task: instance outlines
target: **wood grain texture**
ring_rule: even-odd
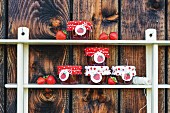
[[[170,39],[170,0],[168,0],[167,9],[167,15],[168,13],[167,18],[167,30],[168,32],[167,31],[168,36],[169,37],[167,37],[169,41]],[[169,85],[170,83],[170,59],[169,61],[170,57],[170,47],[166,47],[168,48],[168,54],[167,58],[168,56],[168,61],[167,66],[168,70],[166,71],[168,71],[166,77],[167,75],[168,81],[167,79]],[[167,105],[169,105],[165,107],[168,107],[168,112],[170,112],[170,89],[167,89],[168,95],[167,93],[168,98],[167,96],[168,101],[167,99]]]
[[[56,18],[60,20],[61,22],[60,26],[55,26],[58,27],[61,29],[66,29],[66,23],[69,19],[69,0],[10,0],[9,3],[9,38],[16,38],[17,34],[17,31],[18,27],[25,26],[29,28],[30,30],[30,38],[33,39],[55,39],[55,31],[52,29],[55,29],[51,24],[52,19]]]
[[[0,98],[1,96],[0,101],[0,113],[4,113],[5,109],[4,111],[4,105],[5,107],[4,103],[5,105],[4,99],[5,101],[4,90],[4,75],[5,77],[4,72],[4,46],[0,45]],[[5,29],[4,24],[5,22],[3,18],[4,18],[5,14],[4,13],[4,1],[2,0],[0,0],[0,39],[5,37],[5,36],[4,30],[5,31],[4,27]]]
[[[9,3],[8,8],[9,12],[8,16],[9,20],[9,32],[8,37],[11,38],[17,38],[17,31],[18,27],[24,26],[29,28],[30,30],[30,39],[55,39],[55,34],[57,30],[62,29],[66,29],[66,23],[69,19],[69,0],[10,0]],[[65,65],[69,62],[67,57],[64,62],[64,56],[69,57],[68,56],[68,50],[65,55],[64,54],[65,46],[31,46],[30,51],[30,65],[29,78],[29,82],[36,82],[34,78],[35,78],[41,74],[52,74],[56,76],[56,65],[61,65],[63,61]],[[68,98],[69,91],[64,89],[56,90],[58,89],[48,89],[47,93],[44,89],[40,90],[38,89],[32,90],[34,89],[30,89],[29,92],[29,113],[68,113],[69,111],[68,106],[69,108],[69,96]],[[12,78],[16,79],[16,77],[14,73],[16,73],[16,69],[12,69],[14,70],[9,70],[9,73],[12,75],[8,77],[8,79]],[[13,56],[9,56],[9,59],[13,59],[12,61],[15,61],[13,64],[17,63],[16,62],[16,59],[14,60],[14,57],[16,54]],[[59,24],[55,26],[52,24],[56,22],[55,20],[59,20]],[[11,101],[15,101],[15,98],[11,98]],[[13,107],[17,106],[13,103]]]
[[[17,57],[16,53],[17,51],[16,46],[7,46],[7,83],[17,83],[17,62],[16,64]],[[7,100],[6,98],[7,104],[6,106],[7,110],[6,108],[7,113],[15,113],[18,111],[16,110],[17,102],[16,104],[17,98],[17,90],[15,89],[7,89]]]
[[[99,36],[102,32],[106,32],[108,34],[111,32],[116,31],[117,33],[118,29],[118,23],[116,20],[118,17],[117,12],[118,14],[118,0],[106,0],[108,1],[102,0],[84,0],[86,1],[80,0],[74,0],[73,7],[73,20],[85,20],[89,21],[93,23],[93,31],[91,36],[90,39],[98,40]],[[118,90],[116,89],[75,89],[73,90],[72,105],[73,113],[81,113],[79,112],[86,113],[117,113],[118,111],[118,105],[117,107],[118,99]],[[84,66],[87,65],[87,61],[86,57],[84,53],[84,49],[90,46],[74,46],[73,49],[73,64],[76,65],[80,65]],[[110,66],[119,64],[118,63],[117,46],[99,46],[102,47],[108,47],[109,49],[110,57],[107,61],[107,65]],[[87,78],[85,78],[83,73],[83,76],[81,80],[81,83],[86,83],[87,85]]]
[[[168,84],[170,84],[170,75],[169,77],[170,73],[170,62],[169,57],[170,59],[170,53],[169,55],[170,51],[170,47],[168,47],[168,74],[166,75],[168,79]],[[169,108],[170,104],[170,89],[167,89],[168,94],[167,97],[168,95],[167,100],[167,106],[168,104],[167,108],[168,106],[168,112],[170,112],[170,106]],[[169,7],[170,3],[170,1],[168,4]],[[168,16],[168,18],[169,18],[169,17]],[[168,28],[169,30],[169,27]]]
[[[3,113],[4,113],[4,103],[5,105],[4,100],[5,96],[4,95],[4,53],[3,55],[4,51],[4,49],[1,45],[0,48],[0,98],[1,96],[0,101],[0,112]]]
[[[122,40],[144,40],[144,31],[149,28],[153,28],[157,29],[158,37],[159,40],[165,40],[164,35],[165,37],[164,30],[164,6],[165,8],[164,0],[145,0],[141,1],[131,0],[128,1],[124,0],[122,1],[121,10],[121,24]],[[128,60],[128,64],[136,66],[137,75],[140,76],[145,76],[146,72],[146,70],[145,65],[146,67],[145,48],[143,47],[134,47],[124,46],[122,47],[121,48],[121,63],[122,65],[126,64],[126,59]],[[134,89],[130,90],[123,89],[121,92],[121,112],[124,113],[129,113],[133,112],[134,113],[138,113],[140,109],[141,108],[146,104],[146,100],[142,90],[138,90]],[[165,56],[165,52],[164,48],[159,48],[159,83],[163,83],[164,81],[164,68],[165,60],[164,62]],[[160,92],[159,93],[159,111],[160,113],[164,112],[164,102],[163,98],[164,96],[164,92],[162,91]],[[146,108],[145,108],[140,112],[144,113],[146,112]]]
[[[30,72],[29,77],[30,83],[36,83],[37,78],[42,75],[54,75],[57,79],[57,84],[59,84],[59,78],[57,74],[57,65],[68,65],[68,51],[67,46],[31,46],[30,49]],[[69,91],[66,89],[49,89],[46,91],[47,89],[40,89],[42,90],[34,89],[30,89],[29,96],[29,113],[68,113],[69,111]],[[63,62],[63,60],[64,56],[65,58]]]

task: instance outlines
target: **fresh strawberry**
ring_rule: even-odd
[[[109,39],[112,40],[118,40],[118,36],[117,32],[111,32],[109,35]]]
[[[99,80],[100,78],[100,74],[96,74],[92,77],[96,80]]]
[[[37,80],[37,84],[45,84],[46,83],[46,79],[42,77],[39,77]]]
[[[103,31],[101,35],[100,33],[99,40],[108,40],[108,35],[104,32]]]
[[[59,40],[66,40],[66,36],[67,38],[66,33],[67,35],[66,31],[63,31],[59,30],[56,34],[56,39]]]
[[[114,77],[110,77],[108,80],[108,84],[111,85],[115,85],[117,83],[117,79]]]
[[[54,76],[50,75],[46,78],[47,84],[56,84],[56,80],[55,80]]]

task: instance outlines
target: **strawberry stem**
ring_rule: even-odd
[[[63,33],[67,35],[67,31],[65,30],[63,30]]]

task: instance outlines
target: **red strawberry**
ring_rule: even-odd
[[[66,78],[66,74],[64,72],[61,76],[61,79],[65,79]]]
[[[112,40],[118,40],[118,36],[117,32],[111,32],[109,35],[109,39]]]
[[[39,77],[37,80],[37,84],[45,84],[46,83],[46,79],[42,77]]]
[[[108,40],[108,36],[104,31],[101,35],[100,33],[99,40]]]
[[[55,80],[54,76],[50,75],[46,78],[47,84],[56,84],[56,80]]]
[[[100,74],[96,74],[92,77],[96,80],[99,80],[100,78]]]
[[[102,62],[103,61],[103,57],[102,56],[98,56],[97,60],[98,62]]]
[[[82,28],[80,28],[76,31],[79,33],[83,33],[84,29]]]
[[[110,77],[108,80],[108,84],[111,85],[115,85],[117,83],[117,79],[114,77]]]
[[[59,40],[66,40],[66,36],[67,38],[66,33],[67,35],[66,31],[63,31],[59,30],[56,34],[56,39]]]
[[[125,81],[126,80],[129,80],[130,78],[129,72],[128,74],[127,72],[124,76]]]

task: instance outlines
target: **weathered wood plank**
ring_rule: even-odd
[[[170,9],[169,11],[170,7],[170,0],[168,0],[167,9],[167,15],[168,13],[167,18],[167,30],[168,32],[167,31],[168,36],[167,39],[170,40]],[[170,55],[170,47],[168,47],[168,56],[167,60],[168,58],[167,66],[168,70],[166,71],[168,71],[166,77],[167,75],[168,81],[167,79],[169,85],[170,83],[170,59],[169,61]],[[170,89],[167,89],[168,94],[166,95],[167,97],[166,96],[167,100],[167,107],[166,105],[167,109],[168,107],[167,112],[170,112]]]
[[[114,31],[118,31],[118,24],[116,20],[115,22],[115,18],[114,19],[112,18],[111,21],[108,21],[111,17],[116,17],[117,20],[118,14],[117,16],[118,10],[118,0],[106,0],[108,1],[100,0],[85,0],[87,1],[79,0],[74,0],[73,7],[73,20],[85,20],[89,21],[93,23],[93,31],[92,35],[89,39],[97,39],[98,41],[99,36],[103,31],[109,34],[109,33]],[[118,104],[118,90],[116,89],[75,89],[73,90],[72,105],[73,113],[81,113],[79,112],[88,113],[117,113],[118,111],[117,102]],[[76,65],[81,65],[83,66],[87,65],[87,60],[85,55],[84,54],[84,50],[86,46],[74,46],[73,49],[73,64]],[[108,47],[110,50],[110,57],[107,62],[107,66],[117,65],[118,63],[117,46],[102,46],[104,47]],[[83,73],[83,75],[81,83],[87,83],[87,78],[85,78]]]
[[[40,47],[35,46],[31,46],[30,49],[30,75],[29,82],[33,83],[37,82],[34,80],[40,75],[47,75],[51,74],[55,76],[56,78],[60,78],[57,75],[57,71],[56,69],[57,65],[64,65],[68,64],[68,47],[58,46],[38,46]],[[29,113],[35,113],[33,112],[40,113],[48,113],[46,112],[53,113],[68,113],[69,111],[69,91],[65,89],[50,89],[47,91],[44,89],[40,90],[34,89],[30,89],[29,96]],[[63,62],[63,60],[64,56],[65,58]],[[67,52],[66,53],[66,54],[63,53]],[[59,83],[59,81],[56,82]]]
[[[4,51],[4,49],[1,45],[0,47],[0,71],[1,69],[0,74],[0,97],[1,95],[0,102],[0,112],[3,113],[4,113],[4,97],[5,99],[4,92],[4,53],[3,55]]]
[[[55,34],[58,29],[65,29],[66,27],[66,23],[69,19],[69,0],[37,0],[39,1],[31,0],[10,0],[9,3],[9,38],[17,38],[17,31],[18,27],[25,26],[29,28],[30,30],[30,39],[55,39]],[[49,91],[49,93],[44,93],[44,89],[40,90],[36,89],[37,90],[30,89],[29,92],[29,113],[39,113],[39,112],[43,113],[47,113],[47,111],[51,113],[68,113],[69,111],[69,104],[68,99],[69,101],[68,95],[69,91],[63,89],[59,90],[55,89]],[[61,57],[63,53],[63,50],[68,47],[60,46],[45,46],[31,46],[30,51],[30,63],[29,78],[29,82],[32,82],[33,76],[33,75],[46,74],[52,74],[56,75],[56,65],[60,65],[63,60],[64,57]],[[16,69],[8,70],[10,71],[8,72],[12,74],[8,77],[8,79],[12,78],[16,79],[16,77],[14,73],[16,73]],[[13,56],[9,55],[9,59],[12,59],[14,65],[16,62],[15,55]],[[55,23],[56,21],[54,20],[59,20],[59,25],[58,23],[55,27],[53,23],[51,22]],[[68,58],[64,61],[64,64],[68,63]],[[11,101],[15,101],[15,97],[11,97]],[[65,55],[67,58],[68,56],[68,51],[67,51]],[[8,65],[12,65],[10,61]],[[14,103],[13,107],[17,105],[15,104]],[[34,68],[36,69],[38,70],[34,70]]]
[[[157,29],[158,35],[158,39],[163,40],[165,35],[164,32],[164,6],[165,8],[164,0],[159,0],[155,1],[147,0],[140,1],[132,0],[128,1],[124,0],[122,1],[121,12],[121,17],[121,22],[122,40],[128,40],[126,39],[137,40],[144,39],[144,31],[149,28],[153,28]],[[145,48],[143,47],[131,47],[123,46],[125,47],[121,47],[121,63],[122,65],[126,64],[126,59],[128,59],[128,64],[131,65],[135,65],[136,67],[137,75],[141,76],[145,76],[146,74],[146,70],[145,66],[146,66],[145,60],[146,62],[145,53]],[[130,112],[138,113],[140,109],[141,108],[146,104],[146,100],[142,90],[135,90],[137,89],[131,90],[127,90],[125,89],[121,91],[121,112],[124,113],[132,113]],[[159,49],[159,83],[163,83],[164,81],[164,66],[165,62],[164,59],[165,51],[163,47]],[[159,93],[159,113],[164,112],[164,102],[163,98],[164,96],[164,92],[162,91],[160,92]],[[146,108],[145,108],[140,112],[144,113],[146,112]]]
[[[1,45],[0,48],[0,98],[1,96],[0,101],[0,113],[4,113],[5,109],[4,111],[5,102],[4,87],[4,83],[5,85],[4,79],[4,75],[5,77],[4,72],[4,46]],[[0,0],[0,39],[5,37],[5,29],[4,25],[5,23],[4,16],[5,18],[4,9],[5,11],[4,6],[4,0]]]
[[[168,63],[167,61],[168,65],[167,63],[168,67],[168,75],[166,75],[168,79],[168,84],[170,84],[170,75],[169,77],[170,73],[170,59],[169,61],[170,55],[169,56],[170,51],[170,47],[168,47]],[[167,99],[167,105],[169,106],[165,106],[169,109],[167,109],[169,113],[170,111],[170,106],[169,108],[170,104],[170,89],[167,89],[168,94],[166,95],[168,96]],[[168,2],[168,8],[170,5],[169,6],[170,2]],[[170,26],[168,26],[168,30],[169,28]],[[168,16],[168,18],[169,18],[169,17]],[[169,21],[168,20],[168,22],[169,22]],[[169,34],[169,31],[168,32]],[[169,40],[169,37],[168,38]]]
[[[7,46],[7,83],[15,83],[18,81],[16,80],[17,78],[16,70],[17,68],[16,58],[17,59],[16,51],[17,53],[16,46]],[[15,89],[7,89],[7,97],[6,101],[7,101],[6,109],[7,113],[15,113],[18,111],[16,110],[17,102],[16,104],[17,98],[17,90]]]

